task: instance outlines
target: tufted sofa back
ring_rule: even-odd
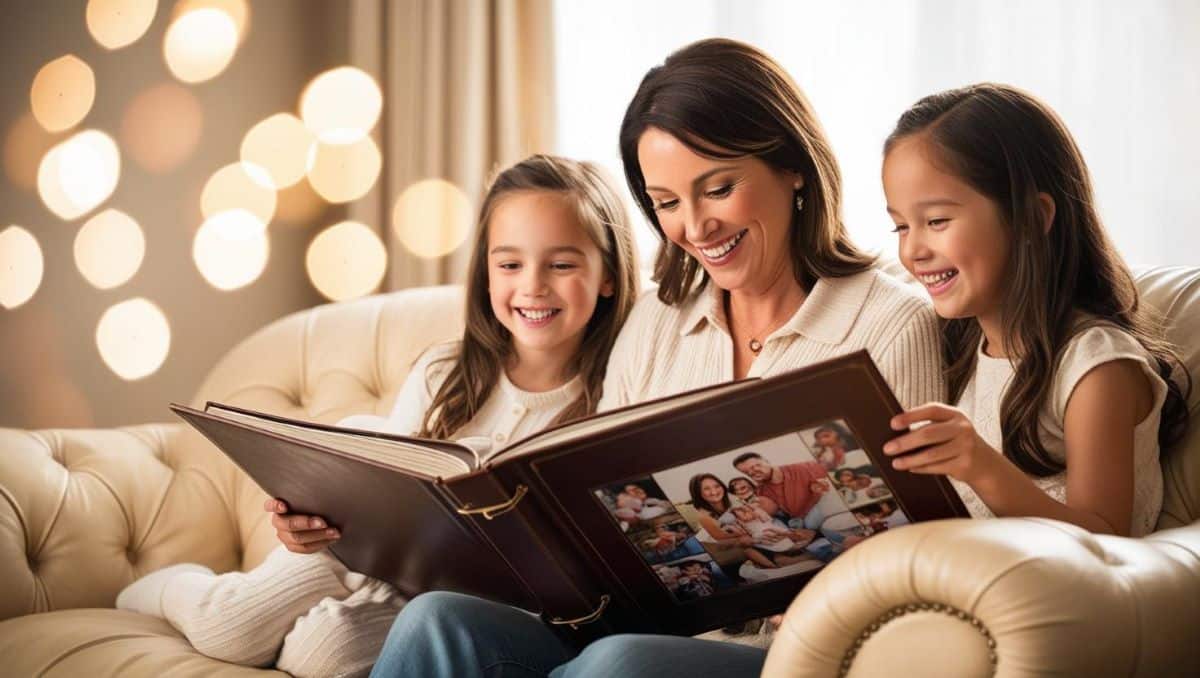
[[[117,591],[137,577],[176,561],[199,561],[219,572],[254,567],[277,543],[263,512],[261,490],[213,447],[184,424],[170,423],[106,430],[0,431],[0,619],[54,609],[112,606]],[[352,413],[387,413],[413,361],[427,346],[462,333],[462,288],[438,287],[403,291],[305,310],[272,323],[231,350],[210,373],[192,404],[219,401],[303,419],[332,422]],[[1177,344],[1194,379],[1200,374],[1200,268],[1159,268],[1140,273],[1138,284],[1146,303],[1166,314],[1169,338]],[[1189,401],[1194,420],[1186,439],[1168,452],[1164,466],[1166,493],[1159,529],[1193,523],[1200,515],[1200,384]]]
[[[0,431],[0,619],[55,609],[112,606],[120,589],[143,574],[178,561],[201,562],[219,572],[254,567],[278,544],[261,507],[265,494],[199,434],[180,422],[104,430]],[[387,413],[414,360],[428,345],[461,335],[463,297],[461,288],[448,286],[404,291],[303,310],[268,325],[232,349],[210,373],[191,404],[219,401],[307,420],[333,422],[351,413]]]

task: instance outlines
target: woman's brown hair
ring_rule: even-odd
[[[650,126],[665,131],[702,156],[713,158],[757,157],[778,171],[797,172],[803,176],[803,210],[792,212],[790,247],[795,279],[808,291],[820,277],[841,277],[864,271],[875,261],[851,243],[842,221],[840,173],[831,147],[811,105],[785,70],[763,52],[743,43],[725,39],[707,39],[683,47],[646,74],[625,113],[620,132],[620,147],[627,183],[637,203],[658,234],[661,241],[655,263],[654,280],[659,283],[658,296],[665,304],[676,305],[707,284],[709,278],[697,260],[666,239],[659,223],[638,161],[637,146],[642,135]]]
[[[885,144],[885,155],[901,140],[918,135],[929,144],[934,159],[996,204],[1013,243],[1006,266],[1007,289],[1003,298],[1001,319],[1005,346],[1015,347],[1014,376],[1001,402],[1003,454],[1029,475],[1046,476],[1062,471],[1064,466],[1047,456],[1038,436],[1038,418],[1049,397],[1060,357],[1072,337],[1096,322],[1079,323],[1079,312],[1114,325],[1134,336],[1151,353],[1168,388],[1158,436],[1163,450],[1181,434],[1187,423],[1186,393],[1190,390],[1190,376],[1182,386],[1170,378],[1178,359],[1163,338],[1161,321],[1139,305],[1139,297],[1132,275],[1107,236],[1095,206],[1089,170],[1073,138],[1056,113],[1032,95],[1007,85],[983,83],[926,96],[903,114]],[[974,318],[941,320],[944,354],[951,402],[958,400],[974,371],[982,330]],[[1052,223],[1047,231],[1039,196],[1047,193],[1056,206]]]
[[[732,507],[731,495],[726,484],[713,474],[709,473],[701,473],[692,477],[689,482],[689,492],[692,504],[698,510],[706,511],[717,518]],[[721,506],[715,507],[702,497],[701,488],[703,483],[706,479],[711,479],[720,485],[723,491]]]
[[[633,238],[624,206],[601,170],[593,164],[547,155],[534,155],[500,172],[491,183],[480,209],[466,286],[466,323],[459,354],[444,359],[454,361],[425,416],[419,435],[447,439],[476,415],[499,382],[500,373],[512,352],[512,334],[497,320],[489,301],[487,256],[488,224],[498,204],[507,197],[517,193],[546,191],[560,194],[572,201],[579,222],[601,253],[605,275],[612,281],[613,295],[598,298],[596,308],[585,329],[583,342],[570,368],[583,379],[583,393],[556,418],[556,424],[594,413],[601,393],[609,352],[637,297],[638,278]]]

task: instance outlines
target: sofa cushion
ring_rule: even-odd
[[[28,615],[0,623],[0,656],[5,659],[0,674],[12,676],[88,676],[92,678],[127,678],[169,676],[212,676],[222,678],[287,677],[283,672],[242,667],[209,658],[195,651],[184,637],[163,620],[132,612],[109,609],[75,609]]]

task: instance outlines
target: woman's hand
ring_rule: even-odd
[[[884,445],[883,452],[890,456],[912,453],[892,461],[893,468],[924,474],[943,474],[973,486],[977,482],[995,471],[997,463],[1005,458],[987,444],[978,434],[970,421],[961,410],[941,403],[932,403],[906,411],[892,418],[891,425],[894,430],[906,430],[914,423],[928,421],[926,425],[898,436]]]
[[[267,499],[263,509],[272,513],[271,522],[276,531],[278,540],[291,552],[308,554],[317,553],[340,539],[339,531],[328,526],[327,522],[321,517],[288,513],[288,507],[282,499]]]

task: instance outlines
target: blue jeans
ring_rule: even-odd
[[[621,676],[657,678],[672,676],[727,678],[758,677],[767,653],[762,649],[735,644],[670,636],[625,634],[607,637],[590,644],[578,655],[536,616],[518,609],[471,596],[447,592],[430,592],[416,597],[404,607],[395,622],[371,674],[372,678],[430,677],[479,678],[579,678],[587,676]]]

